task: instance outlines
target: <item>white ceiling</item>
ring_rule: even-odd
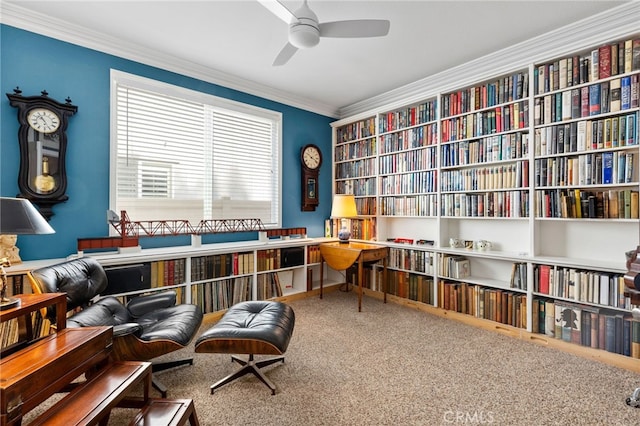
[[[352,19],[387,19],[391,21],[390,31],[387,37],[363,39],[322,39],[317,47],[298,51],[286,65],[274,68],[271,63],[287,41],[287,25],[255,0],[163,1],[35,1],[3,0],[1,22],[203,79],[338,118],[341,108],[383,93],[625,3],[620,1],[513,0],[509,1],[360,1],[310,0],[309,5],[321,22]],[[293,12],[302,1],[282,1]]]

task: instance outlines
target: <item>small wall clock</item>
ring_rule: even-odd
[[[22,96],[21,89],[15,88],[13,94],[7,93],[11,106],[18,108],[18,120],[20,124],[18,132],[18,140],[20,147],[20,163],[18,181],[20,192],[17,196],[27,198],[39,207],[40,211],[47,220],[53,215],[52,206],[65,201],[69,198],[66,194],[67,183],[65,155],[67,142],[66,133],[69,118],[77,112],[77,106],[71,105],[71,101],[68,97],[63,104],[49,98],[47,92],[43,90],[39,96]]]
[[[318,179],[320,167],[322,163],[322,155],[320,150],[316,145],[308,144],[301,149],[301,175],[302,179],[301,183],[302,191],[302,211],[314,211],[319,204],[319,194],[318,190],[319,186]]]

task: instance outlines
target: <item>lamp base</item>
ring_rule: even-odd
[[[8,310],[9,309],[20,306],[20,299],[16,298],[3,298],[0,302],[0,311]]]
[[[349,243],[349,240],[351,236],[351,232],[345,227],[343,227],[338,233],[338,238],[340,243]]]

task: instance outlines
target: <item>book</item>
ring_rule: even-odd
[[[629,109],[631,106],[631,80],[630,76],[620,78],[620,83],[621,88],[620,93],[620,109],[623,110]]]
[[[609,112],[615,112],[620,111],[621,107],[621,79],[614,79],[610,81],[610,105]]]
[[[611,49],[610,45],[604,45],[598,48],[598,74],[597,78],[602,79],[607,78],[611,76]]]
[[[613,183],[613,152],[603,152],[602,155],[602,184],[609,184]]]
[[[600,104],[601,88],[600,84],[594,84],[589,86],[589,115],[592,116],[600,114],[601,109],[600,108]],[[630,90],[629,92],[629,101],[630,99]],[[630,85],[630,78],[629,83]]]

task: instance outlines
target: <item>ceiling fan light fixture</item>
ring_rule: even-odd
[[[289,35],[289,42],[294,46],[300,49],[310,48],[315,46],[319,43],[320,35],[319,28],[315,25],[311,25],[304,23],[298,23],[294,25],[291,25]]]

